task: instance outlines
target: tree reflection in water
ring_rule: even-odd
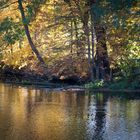
[[[82,92],[84,93],[73,92],[49,91],[45,89],[41,89],[32,87],[25,87],[15,86],[0,84],[0,140],[47,140],[45,139],[52,140],[108,140],[129,139],[139,139],[140,135],[140,94],[119,94],[105,93],[107,94],[99,93],[90,93]]]
[[[102,140],[103,138],[103,134],[105,131],[106,115],[106,109],[107,97],[102,94],[96,93],[98,94],[93,95],[89,95],[89,105],[87,125],[89,125],[86,127],[88,127],[87,129],[89,138],[87,139],[94,140]]]

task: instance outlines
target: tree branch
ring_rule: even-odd
[[[0,10],[2,10],[14,4],[18,3],[18,1],[17,1],[10,3],[1,7]]]

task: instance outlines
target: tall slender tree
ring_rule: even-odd
[[[39,61],[43,64],[45,64],[45,62],[37,49],[32,40],[29,29],[27,20],[25,15],[24,10],[22,3],[22,0],[18,0],[19,9],[21,14],[23,26],[24,26],[25,32],[29,43],[32,50],[35,54]]]

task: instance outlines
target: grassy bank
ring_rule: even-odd
[[[102,80],[96,80],[96,81],[85,84],[85,88],[88,89],[94,89],[98,90],[96,89],[100,90],[98,89],[114,90],[140,90],[140,80],[138,79],[130,79],[132,80],[128,79],[121,79],[121,80],[106,82]]]

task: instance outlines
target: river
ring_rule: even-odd
[[[0,86],[0,140],[140,140],[140,93],[105,93],[81,92],[52,90],[52,91],[45,88],[33,87],[26,87],[1,83]]]

